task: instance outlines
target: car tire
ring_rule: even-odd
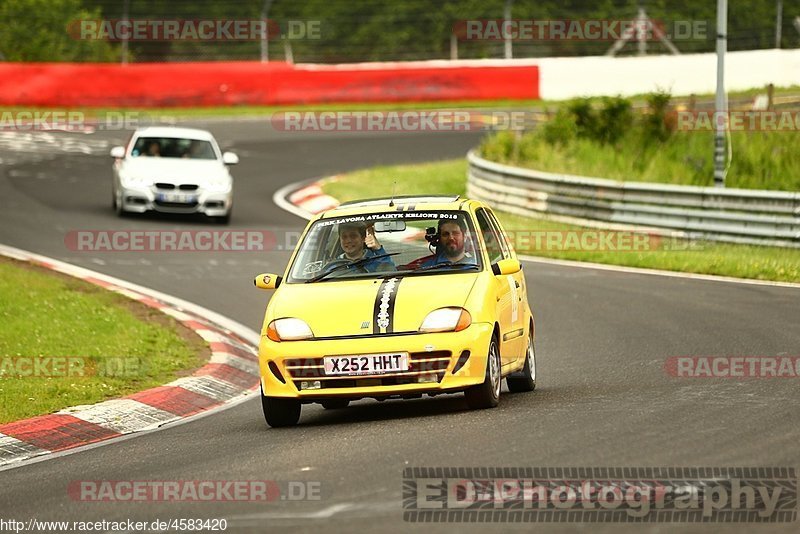
[[[348,407],[350,400],[348,399],[330,399],[322,401],[321,400],[321,404],[325,410],[329,410],[342,409]]]
[[[123,210],[121,202],[119,202],[118,195],[112,191],[112,207],[114,211],[118,217],[123,217],[125,214],[124,210]]]
[[[212,221],[218,224],[225,225],[229,224],[232,216],[232,207],[225,215],[221,216],[216,216],[210,217]]]
[[[500,388],[502,380],[501,362],[497,339],[493,336],[489,346],[487,357],[487,362],[484,382],[478,386],[473,386],[465,391],[465,395],[468,406],[472,409],[482,409],[495,407],[499,404]]]
[[[530,334],[528,344],[526,351],[526,357],[524,366],[521,370],[506,378],[507,385],[510,392],[517,393],[534,391],[536,386],[536,369],[535,346],[532,336]]]
[[[263,391],[261,396],[263,413],[267,424],[272,428],[293,426],[298,423],[301,412],[301,405],[298,399],[274,397],[264,396]]]

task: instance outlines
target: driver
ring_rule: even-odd
[[[339,226],[339,234],[340,244],[344,252],[337,257],[341,259],[346,259],[350,261],[355,261],[366,258],[387,254],[375,235],[373,226],[368,226],[364,223],[344,223]],[[395,270],[395,265],[390,257],[382,257],[351,268],[355,270],[363,270],[367,272],[386,271]]]
[[[462,218],[456,219],[440,219],[438,225],[438,235],[439,241],[436,247],[436,255],[422,263],[420,267],[427,267],[441,264],[454,263],[472,264],[476,263],[474,257],[464,251],[467,230],[466,224]]]

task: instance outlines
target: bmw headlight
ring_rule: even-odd
[[[211,179],[207,182],[206,189],[211,192],[226,192],[230,190],[232,186],[232,180],[230,176],[218,176]]]
[[[152,186],[153,182],[152,178],[146,177],[139,175],[128,173],[120,173],[120,181],[123,187],[130,188],[135,188],[148,187]]]
[[[437,332],[457,332],[465,329],[471,325],[471,316],[467,310],[459,307],[448,307],[438,309],[433,311],[428,314],[420,326],[419,331],[428,333]]]
[[[308,339],[313,338],[313,333],[307,323],[301,319],[295,318],[283,318],[272,321],[268,326],[267,331],[268,338],[274,341],[291,341]]]

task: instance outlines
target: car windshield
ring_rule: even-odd
[[[482,268],[480,246],[468,213],[461,211],[405,211],[323,219],[314,223],[300,245],[288,277],[288,283],[311,283],[349,278],[370,278],[390,276],[394,274],[419,274],[432,275],[459,272],[471,272]]]
[[[213,146],[209,141],[205,140],[164,137],[139,137],[136,142],[131,152],[131,157],[156,157],[211,160],[217,159]]]

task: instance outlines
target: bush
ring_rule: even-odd
[[[574,116],[564,109],[558,111],[556,115],[550,121],[546,122],[542,128],[542,134],[546,142],[551,145],[566,145],[576,137],[578,129]]]
[[[601,144],[615,144],[625,136],[630,130],[633,123],[633,114],[631,104],[629,100],[619,97],[603,98],[603,107],[598,114],[596,131],[593,139]]]
[[[671,112],[670,105],[671,95],[663,91],[647,94],[648,111],[641,120],[642,141],[646,144],[661,143],[670,138],[676,128],[675,117]]]

